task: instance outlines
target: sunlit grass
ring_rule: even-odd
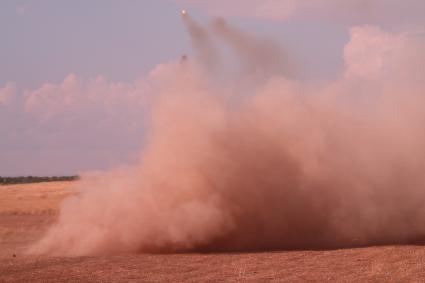
[[[0,213],[13,214],[42,214],[46,213],[51,214],[55,214],[59,209],[61,202],[67,197],[75,193],[73,188],[74,182],[50,182],[46,183],[22,184],[3,186],[0,187]]]

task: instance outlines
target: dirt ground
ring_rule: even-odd
[[[287,251],[252,253],[225,253],[160,255],[138,254],[95,257],[66,258],[30,256],[25,255],[25,249],[42,236],[47,227],[56,220],[61,200],[74,193],[71,182],[56,182],[25,185],[0,186],[0,282],[306,282],[425,282],[425,246],[387,246],[325,251]]]

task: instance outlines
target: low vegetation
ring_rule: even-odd
[[[19,184],[37,183],[46,182],[68,181],[74,181],[79,179],[79,176],[74,175],[76,176],[49,176],[45,177],[31,176],[6,177],[4,177],[0,176],[0,185]]]

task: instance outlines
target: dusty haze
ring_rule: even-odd
[[[215,20],[209,27],[202,27],[186,14],[184,20],[199,57],[180,62],[159,65],[148,77],[152,95],[146,117],[149,125],[148,138],[137,165],[121,167],[111,171],[88,174],[76,185],[81,193],[64,201],[57,225],[53,226],[42,240],[31,248],[30,253],[72,256],[129,252],[220,251],[275,249],[326,248],[383,243],[406,243],[422,240],[425,233],[425,177],[423,170],[425,163],[424,99],[425,76],[422,69],[425,62],[423,33],[412,31],[388,32],[372,26],[352,27],[351,38],[344,50],[345,70],[336,81],[320,85],[315,85],[290,79],[292,64],[284,49],[273,42],[239,30],[223,20]],[[230,73],[220,59],[221,46],[229,46],[238,72]],[[215,77],[224,73],[229,75],[225,82]],[[245,81],[250,87],[240,86]]]

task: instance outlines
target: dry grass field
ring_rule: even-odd
[[[322,251],[283,251],[252,253],[229,253],[154,255],[138,254],[95,257],[66,258],[31,256],[25,255],[25,249],[35,241],[40,238],[49,225],[55,221],[61,200],[74,193],[72,189],[72,182],[55,182],[24,185],[0,186],[0,282],[306,282],[425,282],[425,248],[421,246],[390,246]]]
[[[73,183],[71,182],[50,182],[46,183],[24,184],[0,186],[0,214],[38,214],[53,213],[57,212],[62,200],[73,193],[72,187]]]
[[[51,182],[47,183],[24,184],[0,186],[0,258],[6,258],[13,254],[18,255],[22,255],[26,247],[41,237],[46,228],[54,221],[58,214],[61,201],[68,196],[74,193],[72,189],[73,182]]]

